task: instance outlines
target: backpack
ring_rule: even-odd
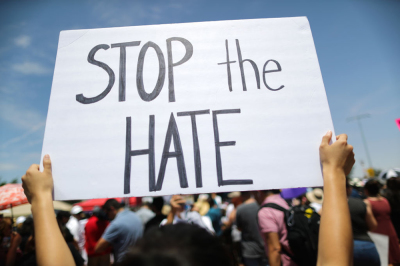
[[[281,252],[287,255],[299,266],[317,265],[318,245],[318,239],[320,219],[320,215],[310,206],[293,206],[288,210],[274,203],[268,203],[262,206],[261,206],[259,210],[266,207],[272,208],[283,212],[287,229],[287,239],[293,255],[289,254],[282,246]]]

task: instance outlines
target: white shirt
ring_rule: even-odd
[[[73,237],[76,242],[79,242],[80,234],[80,227],[79,222],[75,217],[71,215],[68,222],[67,222],[66,226],[69,230]]]

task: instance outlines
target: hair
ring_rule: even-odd
[[[368,193],[369,196],[374,197],[378,195],[381,187],[381,184],[376,180],[370,180],[365,184],[364,188]]]
[[[71,216],[70,212],[66,211],[58,211],[57,216],[56,215],[57,220],[61,220],[63,217],[68,218]]]
[[[216,206],[216,203],[214,199],[209,195],[209,198],[208,196],[207,201],[211,209],[215,204]]]
[[[140,266],[157,266],[161,265],[170,266],[200,266],[204,265],[211,266],[224,266],[232,265],[228,252],[218,239],[209,233],[204,229],[196,225],[184,223],[179,223],[172,225],[168,225],[152,229],[128,251],[121,262],[116,265],[123,266],[133,265]]]
[[[246,197],[250,197],[251,195],[251,191],[241,191],[241,196]]]
[[[281,191],[278,189],[273,189],[271,190],[263,190],[262,192],[266,194],[269,193],[276,194],[280,194]]]
[[[163,197],[155,197],[153,198],[153,202],[152,204],[157,211],[161,212],[164,205],[164,201]]]
[[[102,209],[107,211],[111,209],[111,207],[112,207],[117,210],[122,207],[121,203],[119,202],[115,199],[108,199],[104,204],[102,207]]]
[[[392,211],[400,211],[400,178],[393,177],[389,179],[388,179],[386,185],[387,183],[387,188],[385,197],[386,197],[390,204]]]
[[[4,233],[6,229],[12,230],[11,229],[12,225],[12,221],[10,217],[7,217],[3,218],[0,222],[0,238],[1,240],[4,236]]]

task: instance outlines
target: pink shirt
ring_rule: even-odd
[[[268,247],[266,238],[264,233],[274,232],[278,233],[280,241],[281,248],[287,251],[291,252],[287,238],[287,229],[284,220],[284,213],[278,210],[268,207],[264,207],[259,211],[258,216],[259,226],[261,233],[263,239],[265,244],[265,251],[268,256]],[[285,200],[278,194],[276,194],[267,197],[262,204],[263,205],[270,203],[274,203],[289,210],[289,207]],[[281,258],[283,266],[297,266],[289,257],[281,252]]]

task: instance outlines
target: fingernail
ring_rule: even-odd
[[[44,157],[44,159],[47,159],[45,160],[50,159],[50,157],[47,153]]]
[[[332,132],[330,129],[326,134],[326,136],[330,135]]]

